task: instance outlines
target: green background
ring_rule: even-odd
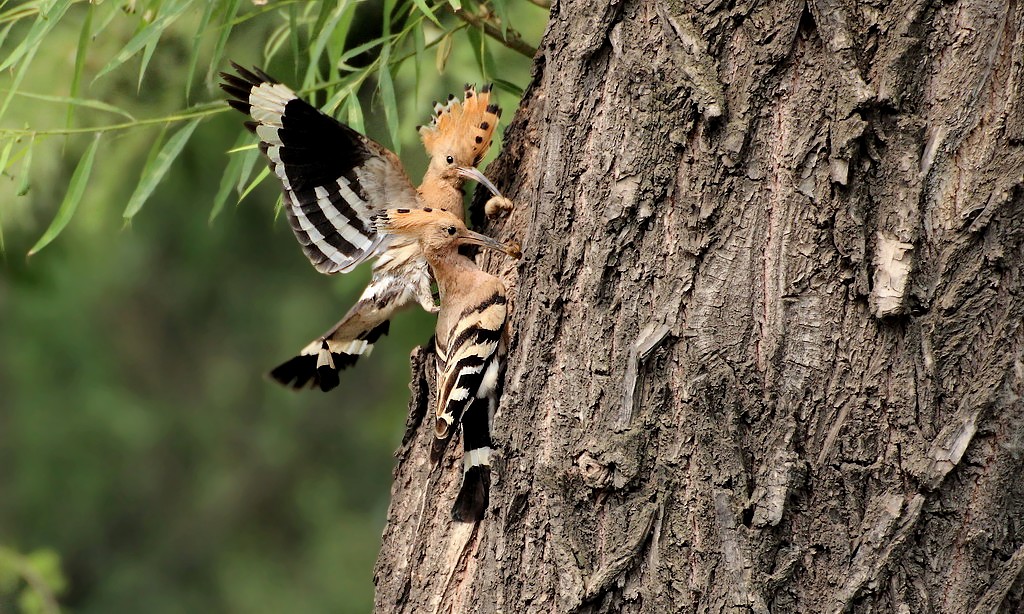
[[[322,277],[306,262],[282,216],[275,216],[278,186],[266,180],[236,206],[234,193],[223,212],[210,221],[211,205],[244,117],[227,109],[204,120],[143,209],[127,226],[121,217],[161,125],[104,133],[84,199],[63,234],[36,255],[25,257],[57,212],[75,166],[92,137],[85,134],[40,139],[33,148],[27,195],[18,195],[26,170],[14,162],[0,178],[0,210],[5,242],[0,284],[0,545],[25,553],[51,548],[58,554],[67,584],[60,596],[61,607],[80,612],[367,612],[372,606],[372,570],[387,510],[394,451],[401,441],[408,396],[408,352],[431,337],[432,317],[420,311],[404,312],[370,358],[343,374],[341,386],[330,393],[285,390],[263,375],[332,325],[356,298],[369,276],[367,266],[350,275]],[[223,98],[214,85],[198,76],[186,101],[187,60],[200,15],[186,15],[162,36],[140,87],[138,57],[99,79],[92,79],[138,28],[139,15],[125,12],[90,46],[82,96],[110,102],[140,118],[164,116],[198,101]],[[434,66],[405,64],[395,75],[404,160],[415,182],[427,162],[412,127],[429,119],[430,101],[485,78],[465,36],[457,35],[443,75]],[[85,7],[76,4],[45,40],[19,90],[66,97]],[[280,13],[269,11],[234,28],[224,58],[262,65],[264,43],[281,21]],[[67,106],[16,95],[1,125],[43,130],[64,127]],[[491,44],[502,78],[524,88],[528,79],[529,59]],[[526,41],[538,44],[547,12],[524,1],[510,8]],[[390,145],[371,82],[360,91],[369,134]],[[300,82],[305,66],[285,51],[265,68],[285,83]],[[351,32],[378,31],[381,6],[369,2],[359,10]],[[124,121],[101,111],[77,109],[73,125],[84,127]],[[0,584],[0,613],[16,608],[17,581]],[[518,102],[513,94],[499,91],[506,125]],[[4,56],[28,28],[17,26],[0,49]],[[0,88],[11,88],[9,71],[0,76]]]

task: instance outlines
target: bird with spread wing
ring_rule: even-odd
[[[339,385],[339,371],[355,363],[360,356],[369,354],[378,338],[387,332],[393,313],[416,302],[429,312],[438,312],[431,291],[431,272],[416,239],[398,236],[387,239],[374,226],[372,218],[388,209],[434,209],[449,212],[459,220],[464,219],[462,185],[467,178],[478,181],[494,194],[498,210],[511,205],[476,167],[488,151],[501,109],[491,101],[491,87],[485,86],[479,92],[467,85],[461,101],[450,95],[445,104],[435,103],[432,124],[418,128],[430,161],[419,188],[414,188],[395,153],[318,110],[258,68],[248,70],[232,62],[237,75],[222,73],[221,87],[233,97],[228,103],[252,119],[245,125],[260,138],[260,148],[283,189],[284,208],[291,227],[304,252],[316,269],[325,274],[348,272],[365,260],[376,258],[370,282],[355,305],[333,328],[304,347],[299,354],[270,371],[274,380],[297,389],[311,385],[327,391]]]

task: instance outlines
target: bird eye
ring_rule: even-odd
[[[446,163],[450,165],[454,163],[454,159],[452,155],[451,157],[450,155],[446,157]]]
[[[457,231],[456,232],[456,228],[453,226],[449,226],[447,229],[447,233],[450,235],[455,235]]]

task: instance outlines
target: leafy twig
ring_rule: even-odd
[[[455,15],[472,26],[481,29],[484,33],[498,41],[505,46],[527,57],[532,59],[538,50],[521,39],[519,35],[510,31],[507,37],[502,35],[501,30],[490,22],[464,9],[462,10],[453,11]]]

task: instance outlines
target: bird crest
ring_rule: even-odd
[[[445,103],[435,102],[431,124],[418,128],[424,146],[429,156],[452,156],[458,165],[476,166],[482,160],[492,142],[492,136],[502,112],[498,105],[491,102],[492,85],[484,85],[478,93],[473,85],[466,84],[463,101],[450,94]]]

